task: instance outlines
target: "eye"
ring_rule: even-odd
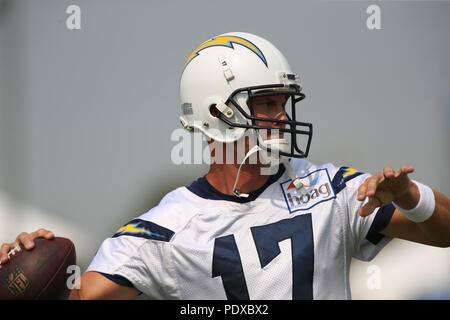
[[[271,109],[275,107],[276,107],[276,102],[272,100],[271,100],[266,103],[266,104],[269,109]]]
[[[258,108],[268,108],[270,104],[270,101],[265,101],[259,100],[261,101],[256,101],[254,102],[254,106]]]

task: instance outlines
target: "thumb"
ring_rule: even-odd
[[[381,201],[378,197],[374,196],[373,197],[369,197],[369,199],[367,203],[360,208],[359,215],[363,217],[364,217],[368,216],[373,213],[376,208],[381,206]]]

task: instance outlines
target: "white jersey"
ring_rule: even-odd
[[[357,189],[369,175],[347,167],[336,167],[331,164],[316,166],[304,160],[291,159],[291,163],[309,192],[304,195],[297,191],[282,165],[262,188],[253,192],[246,199],[223,194],[214,189],[203,176],[188,187],[180,187],[166,195],[156,207],[121,227],[114,236],[104,241],[87,271],[96,271],[121,284],[133,286],[151,298],[162,299],[350,299],[349,270],[352,257],[366,261],[371,260],[391,240],[378,233],[388,225],[395,208],[389,204],[364,219],[357,213],[365,202],[357,201]]]

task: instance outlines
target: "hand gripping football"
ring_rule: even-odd
[[[17,246],[8,253],[10,260],[5,264],[0,265],[0,300],[54,299],[63,299],[67,298],[70,291],[67,285],[67,278],[71,275],[67,273],[68,266],[75,265],[76,261],[75,247],[71,240],[60,237],[56,237],[50,241],[43,238],[38,238],[34,240],[35,246],[32,250],[25,250],[23,245]]]

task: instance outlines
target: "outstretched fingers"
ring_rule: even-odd
[[[377,208],[391,203],[398,195],[403,193],[407,189],[409,184],[407,175],[415,171],[413,166],[403,165],[398,171],[394,170],[393,167],[389,166],[384,167],[383,171],[376,174],[366,179],[362,185],[358,188],[357,199],[363,202],[366,198],[370,199],[361,208],[359,212],[361,216],[368,216]]]
[[[373,197],[375,194],[377,190],[378,185],[385,179],[383,173],[379,172],[377,174],[371,177],[367,178],[363,184],[358,188],[357,198],[360,202],[366,199],[366,197]]]

